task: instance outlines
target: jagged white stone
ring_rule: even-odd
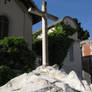
[[[92,84],[90,84],[90,86],[91,92],[92,92]]]
[[[52,67],[50,66],[44,67],[41,66],[39,67],[33,71],[29,73],[25,73],[17,77],[16,77],[8,82],[8,83],[1,87],[0,88],[0,92],[92,92],[92,87],[91,83],[90,86],[85,80],[81,81],[83,80],[79,80],[79,79],[74,71],[73,71],[68,74],[66,74],[64,70],[62,71],[58,70],[58,68],[54,66]]]
[[[73,71],[71,71],[67,77],[67,79],[66,77],[64,82],[68,84],[70,87],[79,91],[84,91],[85,90],[83,85],[82,84],[80,79],[79,81],[79,79],[75,72]]]
[[[92,92],[91,88],[90,87],[87,82],[88,81],[82,80],[82,82],[84,86],[86,91],[88,92]]]

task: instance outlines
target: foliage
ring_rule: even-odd
[[[49,34],[59,34],[60,36],[60,34],[64,37],[72,36],[76,31],[76,30],[72,28],[68,25],[66,25],[62,22],[61,22],[57,24],[56,23],[55,28],[52,33]]]
[[[15,73],[8,67],[6,66],[0,66],[0,86],[9,81],[11,78],[15,77]]]
[[[81,41],[82,40],[88,39],[88,38],[90,35],[88,31],[89,30],[85,30],[81,27],[81,23],[79,22],[78,22],[77,18],[73,18],[73,19],[77,25],[78,37]]]
[[[28,48],[28,46],[24,39],[19,37],[15,38],[17,37],[10,37],[6,38],[2,39],[4,40],[0,40],[0,61],[3,61],[1,62],[0,63],[0,65],[5,65],[15,69],[23,69],[21,70],[26,69],[30,67],[33,68],[32,65],[33,62],[34,64],[33,60],[34,62],[34,58],[32,54],[32,50],[31,52]]]
[[[34,53],[30,50],[29,49],[27,44],[23,38],[21,37],[9,37],[5,38],[1,40],[0,41],[0,63],[1,75],[0,74],[1,78],[0,81],[1,81],[0,83],[4,83],[13,77],[14,76],[10,73],[14,73],[15,77],[16,76],[22,73],[32,71],[35,67],[34,68],[35,63],[34,60],[35,62],[35,57]],[[3,76],[4,76],[7,75],[7,78],[1,76]]]
[[[76,32],[76,30],[72,28],[68,25],[64,25],[63,23],[57,23],[59,24],[55,25],[55,30],[54,28],[53,32],[49,33],[48,36],[48,45],[49,59],[50,63],[49,61],[49,65],[58,64],[60,67],[62,64],[62,62],[67,54],[68,49],[71,44],[71,43],[74,41],[67,36],[72,35]],[[33,34],[33,49],[38,56],[40,56],[38,55],[42,56],[42,40],[38,38],[37,39],[38,35],[42,32],[38,32],[35,34]],[[35,36],[35,40],[34,38]]]
[[[49,55],[49,62],[50,60],[49,64],[51,65],[56,64],[60,65],[61,68],[62,62],[67,54],[69,46],[70,46],[73,41],[73,40],[67,37],[62,37],[64,36],[57,34],[59,35],[54,34],[53,36],[49,36],[48,40],[49,38],[48,42],[50,43],[48,43]]]
[[[35,32],[32,36],[32,40],[34,43],[34,41],[38,39],[36,39],[42,32],[42,30],[41,30],[37,32]]]
[[[42,56],[42,40],[40,39],[35,39],[32,43],[32,48],[36,54],[36,55],[41,56]]]
[[[3,65],[1,66],[0,67],[0,86],[2,86],[3,85],[11,79],[14,78],[14,77],[19,75],[23,73],[21,72],[23,71],[15,69],[11,69],[10,67]]]

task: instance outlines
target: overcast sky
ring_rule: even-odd
[[[87,29],[90,33],[90,38],[92,38],[92,0],[45,0],[45,1],[48,1],[47,2],[48,12],[58,17],[60,18],[58,19],[61,19],[66,16],[70,16],[74,18],[78,18],[79,22],[81,22],[83,29]],[[40,9],[41,9],[41,7],[42,1],[44,1],[44,0],[37,0],[33,0]],[[33,26],[33,31],[38,29],[41,28],[41,23],[39,23]],[[48,24],[52,23],[54,21],[48,21]]]

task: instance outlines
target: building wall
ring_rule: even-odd
[[[74,44],[73,42],[72,46],[70,46],[69,50],[65,59],[64,60],[63,66],[64,70],[68,73],[73,70],[74,71],[77,73],[80,78],[82,78],[82,65],[81,56],[80,43],[80,39],[79,41],[77,32],[71,36],[68,37],[74,40]],[[77,25],[73,19],[69,17],[66,17],[63,19],[64,23],[69,25],[73,28],[76,29],[77,27]]]
[[[8,17],[9,21],[9,32],[8,36],[11,36],[24,37],[24,39],[28,42],[30,50],[32,47],[32,43],[31,45],[32,41],[32,20],[31,16],[28,15],[27,12],[23,11],[19,5],[17,4],[15,0],[11,0],[10,2],[7,2],[7,4],[4,4],[4,0],[0,0],[0,14],[1,16],[5,16]]]
[[[74,40],[74,41],[72,45],[73,49],[73,54],[72,52],[73,55],[73,60],[70,60],[70,56],[72,56],[70,54],[71,52],[68,52],[66,58],[64,60],[63,67],[61,67],[65,69],[64,70],[68,73],[73,70],[74,71],[77,73],[80,78],[82,78],[82,67],[81,56],[80,43],[80,42],[77,37],[78,37],[77,31],[76,33],[71,36],[68,37]],[[49,31],[49,33],[54,31],[52,31],[53,29],[54,28],[50,29],[49,29],[48,33]],[[38,38],[42,38],[42,34],[38,36]],[[71,46],[70,45],[70,47],[71,47]],[[69,47],[69,49],[70,49],[70,48]]]
[[[71,61],[70,58],[70,54],[72,54],[68,51],[66,58],[64,60],[63,66],[64,70],[68,73],[73,70],[74,71],[77,73],[80,78],[82,78],[82,68],[81,55],[80,46],[80,42],[77,38],[77,41],[76,39],[72,45],[73,47],[73,57],[72,55],[73,59]],[[73,34],[75,35],[75,40],[77,35],[77,34]],[[73,35],[73,37],[74,37],[74,36]]]
[[[85,40],[80,43],[81,47],[82,55],[83,57],[92,55],[92,40]]]
[[[92,66],[92,40],[90,39],[86,40],[85,40],[80,43],[82,55],[82,63],[83,69],[82,76],[83,74],[83,79],[86,79],[88,83],[92,82],[92,70],[91,72]]]
[[[90,56],[91,55],[90,44],[85,44],[82,46],[83,50],[83,56]]]

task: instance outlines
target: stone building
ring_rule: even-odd
[[[24,39],[28,42],[30,50],[31,48],[32,50],[32,25],[40,21],[41,18],[38,16],[31,14],[28,13],[28,8],[30,7],[34,7],[32,8],[38,9],[32,0],[0,0],[0,39],[1,39],[5,37],[10,36],[24,37]]]

